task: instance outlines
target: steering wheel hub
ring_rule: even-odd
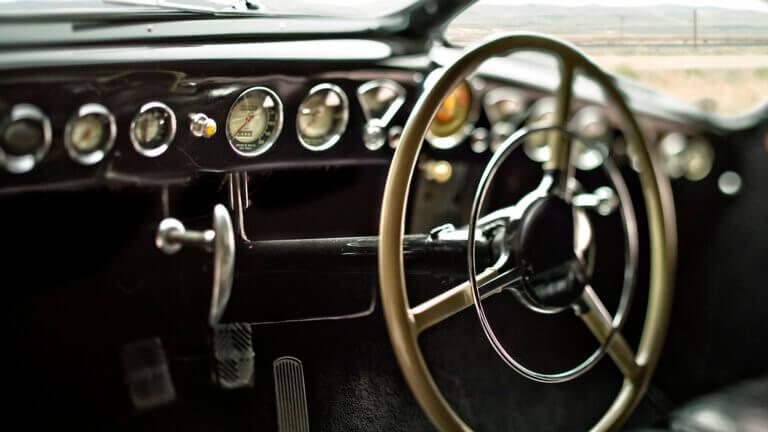
[[[517,239],[513,247],[520,267],[529,267],[533,273],[531,283],[523,286],[530,298],[540,306],[554,308],[563,308],[570,305],[579,298],[586,282],[586,276],[583,265],[575,254],[575,215],[572,206],[559,196],[551,195],[534,202],[525,212],[520,222]]]

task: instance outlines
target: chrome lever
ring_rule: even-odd
[[[233,225],[228,211],[223,205],[218,204],[214,207],[213,216],[213,228],[202,231],[187,231],[182,222],[174,218],[167,218],[162,220],[158,227],[155,239],[156,247],[167,254],[175,254],[184,246],[194,246],[213,253],[214,257],[214,270],[211,302],[209,310],[209,325],[214,326],[218,325],[229,300],[233,281],[235,250]]]
[[[597,188],[593,193],[582,193],[574,196],[572,202],[574,206],[582,208],[594,208],[600,215],[605,216],[612,214],[619,207],[619,198],[612,188],[605,186]]]

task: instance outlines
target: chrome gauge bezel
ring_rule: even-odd
[[[304,148],[313,151],[323,151],[329,149],[339,142],[348,125],[349,115],[349,102],[346,93],[337,85],[330,83],[321,83],[311,88],[310,90],[299,106],[296,117],[296,131],[299,141]],[[300,130],[299,119],[302,107],[313,95],[326,90],[334,92],[339,96],[342,103],[342,111],[341,116],[325,141],[318,145],[313,145],[308,143]]]
[[[143,156],[153,158],[162,155],[169,147],[175,137],[177,125],[175,113],[168,105],[158,101],[154,101],[143,104],[132,120],[129,133],[131,142],[135,150]],[[135,136],[135,130],[137,122],[141,115],[153,109],[159,109],[165,111],[168,115],[170,123],[166,137],[160,145],[152,148],[144,148]]]
[[[262,86],[255,86],[244,90],[235,100],[230,107],[227,116],[225,126],[225,131],[228,143],[231,149],[240,156],[247,157],[256,157],[268,151],[274,144],[280,135],[282,131],[284,119],[284,113],[282,100],[279,97],[272,89]],[[248,152],[242,151],[236,147],[235,142],[240,143],[237,139],[232,136],[230,128],[230,120],[234,107],[247,95],[253,92],[263,92],[268,94],[275,102],[275,109],[277,113],[274,130],[270,137],[254,151]]]
[[[388,79],[378,79],[365,82],[358,87],[357,92],[357,98],[366,119],[367,123],[372,123],[383,128],[387,126],[397,113],[404,103],[406,98],[406,91],[404,87],[396,81]],[[383,115],[378,118],[372,117],[363,99],[363,95],[371,90],[380,87],[384,87],[393,91],[397,95],[391,103]]]
[[[432,147],[439,150],[449,150],[456,147],[468,136],[472,133],[479,118],[482,102],[479,93],[472,85],[470,81],[473,77],[469,77],[461,82],[466,83],[470,96],[470,104],[468,115],[463,125],[456,130],[453,134],[443,137],[439,137],[433,134],[431,130],[431,121],[424,138]],[[434,79],[431,74],[426,80]]]
[[[522,91],[512,87],[500,86],[486,92],[482,99],[482,103],[484,111],[491,125],[501,122],[508,122],[518,126],[526,112],[526,103],[525,96]],[[504,101],[514,101],[519,104],[520,108],[517,112],[508,117],[497,117],[493,107],[498,103]]]
[[[3,135],[8,125],[16,121],[27,120],[39,123],[43,134],[43,144],[34,152],[21,155],[16,155],[8,154],[0,145],[0,163],[9,173],[19,174],[31,171],[45,156],[51,147],[52,137],[52,128],[50,119],[41,109],[32,104],[22,103],[13,106],[7,119],[2,126]]]
[[[65,148],[71,159],[83,165],[93,165],[99,163],[109,152],[113,148],[116,137],[117,130],[115,116],[104,106],[97,103],[88,103],[80,107],[74,115],[70,118],[65,127],[64,142]],[[71,138],[72,129],[76,121],[89,115],[95,115],[104,119],[108,130],[106,130],[106,137],[100,147],[88,152],[81,152],[75,148]]]

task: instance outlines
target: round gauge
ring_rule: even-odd
[[[98,164],[111,149],[114,143],[116,134],[116,123],[114,117],[107,108],[99,104],[87,104],[80,107],[76,114],[69,121],[66,126],[64,138],[65,148],[72,159],[84,165]]]
[[[46,154],[50,147],[52,138],[52,131],[50,119],[46,116],[40,108],[30,104],[17,104],[12,107],[9,115],[0,123],[0,164],[8,171],[14,173],[22,173],[30,171]]]
[[[531,108],[531,113],[526,123],[528,128],[542,127],[551,126],[554,120],[555,99],[552,97],[544,97],[535,102]],[[539,133],[535,133],[526,138],[523,147],[525,154],[534,161],[542,163],[550,159],[550,150],[548,144],[548,138],[549,134],[544,131]]]
[[[577,131],[578,135],[590,141],[587,143],[579,139],[573,140],[572,144],[573,162],[576,167],[581,170],[586,171],[594,169],[600,166],[608,155],[609,151],[608,143],[610,139],[609,135],[610,131],[607,119],[603,110],[595,106],[586,106],[577,112],[571,120],[569,129]]]
[[[690,140],[686,153],[685,176],[688,180],[697,181],[704,179],[710,172],[713,166],[714,160],[714,150],[711,144],[704,137],[697,137]]]
[[[427,139],[433,147],[440,149],[449,149],[454,147],[460,143],[470,131],[466,126],[468,121],[476,119],[477,110],[473,107],[471,90],[469,84],[465,81],[461,81],[444,100],[433,120],[426,135]]]
[[[514,124],[519,124],[521,118],[525,113],[525,102],[524,97],[521,92],[515,89],[506,87],[499,87],[487,92],[483,99],[484,110],[491,124],[495,124],[499,122],[506,122]]]
[[[299,108],[296,121],[297,134],[302,145],[309,150],[318,151],[326,150],[336,144],[345,130],[347,125],[349,115],[348,100],[342,89],[335,85],[326,83],[313,87]]]
[[[406,91],[399,83],[391,80],[373,80],[365,83],[360,86],[357,91],[357,97],[367,121],[372,122],[382,127],[386,127],[398,111],[405,101]]]
[[[283,121],[283,108],[281,100],[273,91],[265,87],[253,87],[243,92],[235,101],[228,114],[226,125],[226,133],[231,148],[237,153],[243,156],[250,157],[257,156],[267,151],[274,143],[281,132]]]
[[[685,162],[685,156],[688,145],[688,138],[683,134],[679,132],[673,132],[667,134],[660,139],[658,143],[659,152],[666,172],[671,178],[677,179],[683,177],[686,171]]]
[[[147,157],[157,157],[166,151],[173,140],[176,132],[176,117],[172,110],[166,105],[160,102],[150,102],[143,105],[131,123],[130,130],[130,138],[133,145],[137,152]]]

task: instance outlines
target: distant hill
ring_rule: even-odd
[[[469,30],[492,27],[496,31],[524,30],[563,35],[624,35],[628,37],[635,35],[662,35],[686,37],[692,33],[693,21],[693,7],[669,4],[644,7],[622,7],[588,6],[568,7],[537,4],[519,5],[509,5],[478,3],[466,11],[453,22],[449,31],[455,28]],[[768,38],[768,13],[709,7],[697,8],[698,22],[698,33],[700,38],[736,37],[749,37]]]

